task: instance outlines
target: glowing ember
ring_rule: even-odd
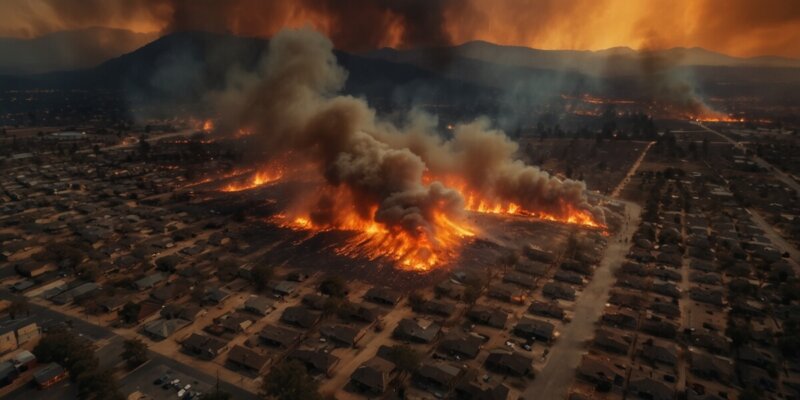
[[[514,203],[492,203],[478,199],[475,195],[467,196],[466,209],[473,212],[491,214],[501,214],[521,216],[536,218],[549,221],[579,225],[594,228],[606,228],[603,224],[597,222],[589,212],[582,210],[577,210],[569,206],[565,206],[566,214],[561,217],[551,214],[526,210]]]
[[[235,192],[252,189],[261,186],[277,181],[283,177],[283,170],[279,168],[270,169],[259,171],[252,175],[252,177],[243,182],[236,182],[230,183],[222,188],[221,191],[226,192]]]
[[[290,218],[284,215],[277,215],[273,221],[282,226],[297,230],[308,230],[316,233],[335,230],[352,232],[356,235],[335,249],[336,254],[353,258],[362,258],[372,261],[385,258],[394,261],[397,266],[403,270],[423,272],[445,264],[453,260],[466,239],[476,236],[474,230],[464,223],[458,223],[443,213],[436,213],[433,217],[433,227],[429,230],[417,230],[414,234],[398,229],[393,231],[374,219],[375,210],[371,210],[372,217],[366,219],[353,212],[345,212],[337,216],[337,221],[328,223],[315,223],[309,216],[297,216]]]
[[[203,124],[202,129],[205,132],[209,132],[213,130],[214,128],[214,122],[209,119],[210,120],[205,120]]]

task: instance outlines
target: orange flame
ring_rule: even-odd
[[[258,171],[247,180],[243,182],[236,182],[230,183],[219,190],[225,192],[237,192],[251,189],[271,183],[281,179],[283,176],[283,168],[271,168],[259,171]]]
[[[315,223],[309,216],[301,215],[289,218],[284,215],[277,216],[275,220],[279,225],[293,229],[320,232],[334,230],[355,232],[354,236],[335,249],[336,254],[353,258],[362,258],[372,261],[383,259],[390,259],[401,269],[410,271],[423,272],[445,264],[455,259],[458,250],[465,240],[475,236],[474,230],[465,224],[457,222],[444,213],[438,212],[433,216],[433,225],[430,231],[422,230],[412,233],[399,229],[392,229],[374,219],[377,207],[371,211],[369,218],[363,218],[351,210],[342,212],[337,217],[337,221],[332,223]]]

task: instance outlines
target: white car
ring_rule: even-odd
[[[178,399],[179,398],[182,398],[186,392],[186,390],[182,389],[180,389],[177,394]]]

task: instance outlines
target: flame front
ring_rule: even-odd
[[[419,230],[412,233],[399,229],[391,229],[375,220],[376,209],[372,209],[368,218],[363,218],[357,213],[348,210],[338,215],[334,223],[316,223],[307,215],[288,217],[282,214],[277,216],[273,221],[282,226],[297,230],[307,230],[315,233],[334,230],[352,232],[354,236],[335,248],[336,254],[352,258],[360,258],[372,261],[386,259],[393,261],[396,266],[404,270],[422,272],[444,265],[454,260],[465,240],[475,236],[475,229],[462,222],[458,222],[444,213],[436,213],[433,217],[433,224],[430,230]]]
[[[604,225],[596,221],[594,217],[587,211],[581,210],[577,210],[570,206],[565,206],[566,212],[565,216],[559,216],[542,212],[526,210],[517,204],[510,202],[505,203],[497,202],[490,202],[480,199],[476,196],[471,195],[467,197],[465,209],[473,212],[489,214],[501,214],[521,216],[540,219],[549,221],[579,225],[592,228],[605,228]]]
[[[251,189],[271,183],[280,180],[283,176],[283,169],[274,167],[255,172],[250,178],[242,182],[235,182],[229,183],[219,190],[225,192],[237,192]]]

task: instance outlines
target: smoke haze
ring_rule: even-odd
[[[334,194],[319,197],[311,214],[317,223],[330,224],[339,214],[334,210],[351,205],[364,220],[373,218],[391,230],[399,230],[414,235],[434,233],[436,215],[441,214],[458,219],[465,208],[461,191],[481,193],[495,200],[517,203],[525,209],[540,211],[559,217],[565,217],[574,210],[589,211],[601,222],[602,212],[586,204],[584,183],[568,180],[562,181],[533,166],[528,166],[515,159],[517,145],[499,131],[491,129],[486,119],[458,126],[452,139],[444,140],[435,133],[435,117],[416,112],[409,115],[407,123],[401,127],[380,119],[364,100],[336,94],[344,85],[347,74],[336,62],[332,43],[322,35],[309,29],[281,31],[270,41],[268,53],[255,73],[238,73],[231,75],[228,89],[213,96],[221,109],[223,129],[245,128],[256,133],[260,149],[266,149],[274,157],[289,153],[297,163],[309,163],[315,167]],[[348,196],[348,201],[338,205],[336,195],[342,189]]]
[[[663,47],[702,47],[738,56],[777,55],[800,58],[800,9],[794,0],[656,0],[636,2],[625,0],[408,0],[381,1],[361,0],[228,0],[33,0],[27,1],[1,0],[0,5],[0,36],[32,37],[59,30],[101,26],[117,27],[142,32],[184,30],[208,30],[255,36],[271,36],[284,27],[299,27],[310,25],[330,37],[337,48],[353,51],[378,48],[382,46],[407,47],[454,44],[476,40],[549,49],[602,49],[618,46],[645,47],[654,28],[663,34]]]

